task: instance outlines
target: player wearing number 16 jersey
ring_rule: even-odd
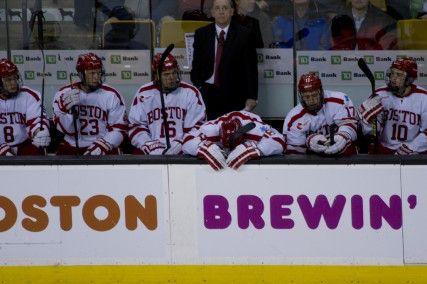
[[[49,146],[50,140],[48,125],[48,120],[43,112],[43,120],[41,117],[41,98],[39,93],[27,87],[22,86],[21,78],[17,66],[7,59],[0,59],[0,156],[31,155],[38,155],[42,154],[41,147]]]
[[[55,95],[53,104],[54,112],[54,121],[58,130],[65,135],[63,142],[59,145],[57,155],[71,155],[75,154],[94,155],[116,154],[118,147],[122,142],[127,130],[127,122],[123,100],[117,90],[102,83],[105,74],[101,59],[96,55],[92,53],[80,55],[77,61],[76,69],[80,78],[80,82],[61,88]],[[76,146],[76,138],[78,143],[79,149]],[[75,124],[76,122],[77,136],[75,130]]]
[[[417,79],[417,64],[413,59],[407,58],[399,58],[394,61],[387,73],[387,86],[376,90],[376,95],[372,96],[363,103],[360,108],[360,112],[362,119],[363,132],[367,134],[371,132],[371,124],[374,117],[377,117],[377,132],[379,143],[378,152],[384,154],[389,154],[408,155],[427,152],[427,90],[426,90],[412,83]]]
[[[159,79],[158,76],[158,70],[161,58],[161,54],[157,54],[153,59],[152,70],[156,80],[141,87],[138,91],[135,96],[130,110],[129,117],[130,126],[129,135],[132,144],[135,148],[134,154],[159,155],[173,155],[180,154],[184,138],[194,132],[202,125],[205,120],[205,106],[200,93],[195,87],[180,80],[179,67],[176,59],[170,53],[165,60]],[[163,90],[167,119],[169,136],[171,147],[166,149],[165,129],[163,125],[162,107],[160,93],[160,84],[163,88]],[[162,80],[161,84],[158,81]]]

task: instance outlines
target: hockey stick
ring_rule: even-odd
[[[41,98],[40,120],[40,131],[44,130],[43,126],[44,114],[44,108],[45,90],[45,86],[46,66],[44,50],[44,43],[43,24],[44,18],[42,10],[36,12],[37,21],[38,29],[38,46],[41,52],[42,56],[42,77]],[[47,151],[46,147],[40,147],[45,156],[47,155]]]
[[[80,152],[79,141],[79,137],[78,133],[79,133],[78,123],[79,113],[78,106],[73,106],[71,110],[71,113],[73,117],[73,121],[74,137],[76,152],[75,150],[75,155],[78,156]],[[73,80],[73,76],[75,76],[72,71],[66,59],[64,59],[65,63],[65,65],[69,74],[69,80],[71,90],[76,88],[76,84]]]
[[[167,119],[167,115],[164,98],[163,89],[162,79],[161,76],[164,62],[170,53],[174,48],[174,44],[170,44],[162,54],[159,64],[157,72],[157,77],[159,82],[160,90],[160,96],[162,112],[162,116],[165,135],[166,143],[166,148],[163,152],[162,154],[166,153],[170,148],[171,147],[169,133],[169,125]]]
[[[74,137],[75,142],[76,152],[75,154],[78,156],[80,152],[79,142],[78,131],[78,127],[77,123],[79,116],[78,106],[73,106],[71,111],[72,113],[73,119]],[[71,89],[74,89],[75,84],[73,81],[73,75],[71,71],[69,77]]]
[[[249,122],[249,123],[241,127],[234,133],[230,136],[229,141],[230,148],[234,148],[241,137],[250,131],[256,127],[254,126],[256,126],[254,122]]]
[[[336,124],[334,123],[332,123],[329,127],[329,136],[330,134],[329,139],[330,139],[329,143],[329,146],[331,146],[335,144],[334,137],[336,133],[338,128]]]
[[[371,86],[371,96],[376,96],[375,89],[375,79],[371,71],[367,65],[365,60],[363,58],[359,58],[358,63],[358,65],[361,70],[366,76],[370,82]],[[378,118],[374,117],[372,122],[371,123],[371,132],[372,140],[369,145],[373,145],[375,152],[378,143],[377,130],[377,119]]]

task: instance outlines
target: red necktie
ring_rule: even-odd
[[[221,30],[218,40],[217,48],[216,51],[215,64],[214,81],[214,85],[218,87],[220,86],[220,79],[219,72],[220,74],[219,67],[223,51],[224,44],[225,38],[224,39],[225,34],[224,30]]]

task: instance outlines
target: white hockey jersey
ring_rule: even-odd
[[[158,87],[152,82],[141,87],[135,95],[129,114],[129,120],[130,124],[129,137],[133,146],[140,148],[148,141],[158,140],[166,145],[165,130],[163,126],[163,121],[160,91]],[[187,83],[181,82],[178,88],[172,92],[164,96],[170,140],[183,142],[185,136],[201,126],[206,121],[205,106],[199,90]]]
[[[252,141],[256,143],[258,148],[263,156],[277,155],[282,154],[285,148],[285,141],[282,135],[276,130],[269,125],[263,123],[260,117],[253,113],[245,111],[235,111],[224,115],[214,120],[209,121],[202,125],[194,136],[189,135],[184,141],[183,150],[184,154],[188,154],[193,156],[197,156],[198,148],[201,142],[206,140],[215,143],[220,147],[224,148],[220,140],[220,134],[221,126],[224,121],[228,121],[236,117],[240,121],[242,126],[243,126],[251,122],[255,122],[255,127],[244,135],[244,141]]]
[[[388,87],[383,87],[376,90],[376,93],[380,96],[384,111],[377,119],[377,130],[379,133],[379,140],[382,146],[391,150],[395,151],[404,143],[411,149],[416,152],[421,153],[427,151],[427,90],[416,85],[412,85],[410,93],[405,97],[401,98],[394,95],[389,91]],[[362,121],[363,131],[365,135],[371,133],[371,125]]]
[[[10,146],[15,146],[33,137],[35,131],[41,127],[41,97],[39,93],[25,86],[20,89],[18,94],[13,97],[4,100],[0,98],[0,145],[6,143]],[[43,128],[49,128],[49,123],[45,111],[43,114]]]
[[[356,111],[352,102],[346,94],[340,92],[324,90],[324,103],[322,107],[315,116],[314,115],[306,111],[300,103],[289,112],[285,119],[283,129],[283,133],[286,139],[287,146],[286,153],[306,153],[307,148],[306,143],[307,136],[313,133],[317,133],[322,134],[328,137],[330,126],[334,124],[338,127],[337,132],[345,132],[354,142],[357,138],[357,120]]]
[[[78,131],[78,137],[79,147],[88,147],[99,138],[103,138],[114,147],[118,147],[121,143],[127,131],[128,124],[126,116],[126,111],[122,97],[117,90],[107,85],[102,84],[100,88],[93,92],[87,93],[80,89],[79,98],[77,127]],[[75,148],[73,114],[64,112],[60,109],[59,100],[62,94],[71,88],[71,84],[60,89],[55,95],[53,104],[54,114],[54,121],[58,130],[65,134],[65,141]]]

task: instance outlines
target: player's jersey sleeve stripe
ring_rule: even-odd
[[[296,121],[305,115],[308,112],[304,109],[302,109],[301,112],[292,117],[289,122],[287,126],[288,130],[288,132],[291,128],[294,122]]]
[[[26,93],[27,93],[33,97],[34,97],[37,102],[40,101],[40,98],[38,94],[33,91],[27,88],[23,87],[19,90]]]
[[[129,136],[129,137],[131,140],[138,134],[142,132],[146,132],[149,133],[148,129],[139,127],[135,129],[131,131],[131,132]]]
[[[329,98],[326,98],[324,99],[325,103],[335,103],[339,104],[344,105],[344,100],[338,98],[334,98],[333,97]]]
[[[150,85],[141,87],[138,91],[138,93],[142,93],[142,92],[151,90],[156,89],[160,90],[159,89],[157,86],[157,85],[152,84]]]
[[[282,149],[286,149],[286,144],[284,140],[277,137],[273,137],[272,139],[280,144],[282,144],[280,145],[284,148]]]
[[[119,100],[121,105],[124,105],[123,101],[121,96],[117,90],[109,86],[103,85],[101,85],[101,89],[112,92],[113,93],[114,93]]]
[[[198,100],[198,104],[201,105],[202,105],[202,100],[200,92],[198,89],[191,85],[181,82],[180,84],[180,88],[181,87],[185,89],[191,89],[195,94]]]

